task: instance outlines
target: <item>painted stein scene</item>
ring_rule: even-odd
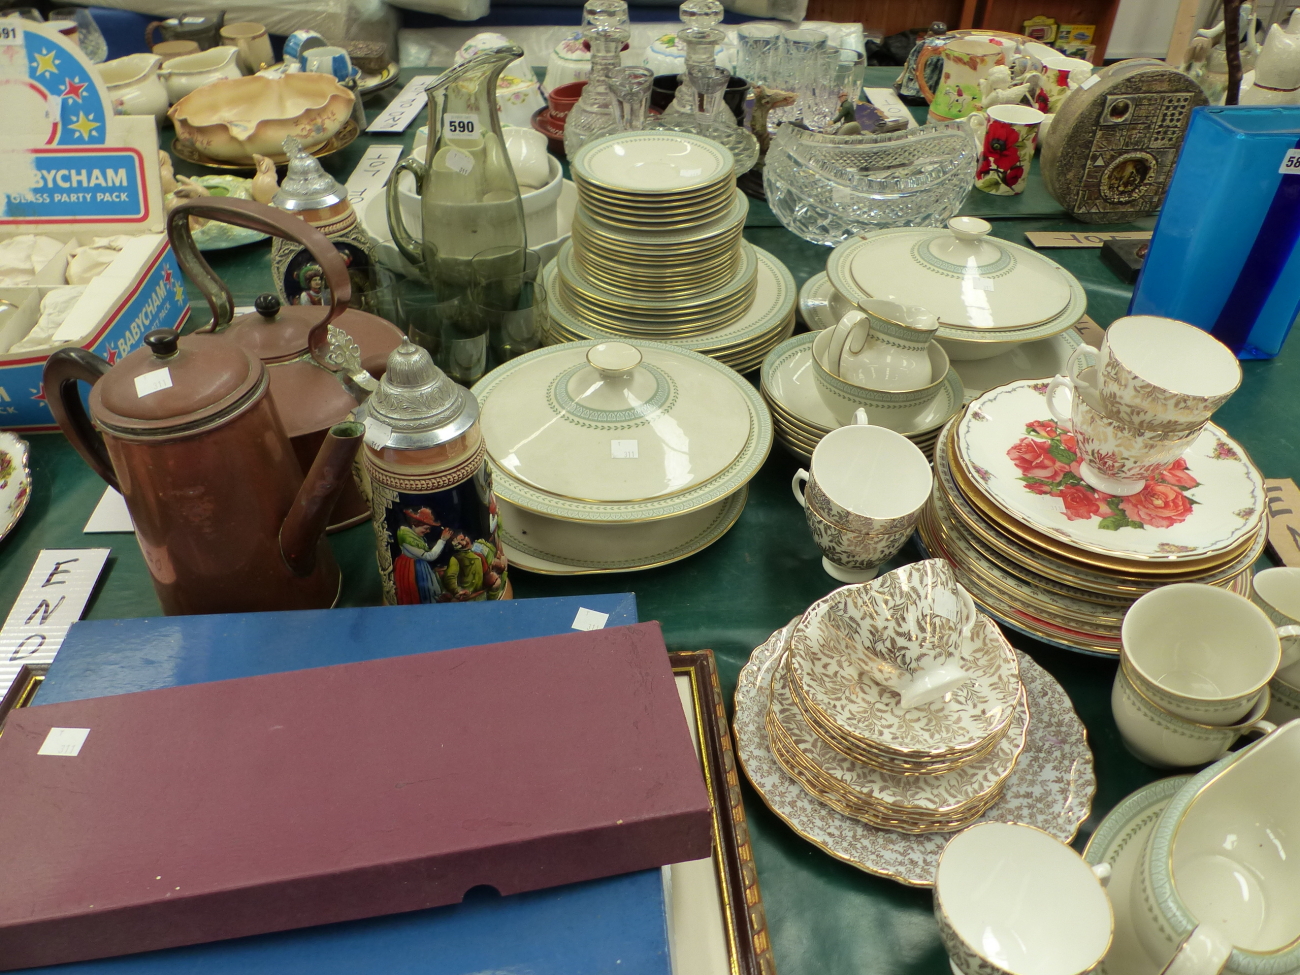
[[[1300,313],[1300,7],[1247,0],[1082,0],[1058,2],[803,0],[573,0],[546,7],[488,0],[66,7],[58,0],[0,3],[0,830],[0,972],[103,975],[1300,975],[1300,349],[1286,343]]]

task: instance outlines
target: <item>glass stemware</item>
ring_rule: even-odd
[[[50,20],[60,20],[73,21],[77,26],[77,42],[91,63],[102,63],[107,57],[107,44],[89,9],[82,7],[63,7],[50,10]]]
[[[643,66],[625,66],[614,71],[611,77],[610,85],[617,98],[616,108],[619,122],[619,130],[624,132],[637,131],[646,128],[647,109],[654,78],[653,70]]]
[[[765,24],[746,24],[737,28],[739,55],[738,72],[751,85],[771,85],[773,80],[774,59],[778,57],[781,50],[782,28]]]

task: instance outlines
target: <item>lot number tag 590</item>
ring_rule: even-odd
[[[444,133],[446,137],[461,138],[471,138],[477,136],[479,132],[479,116],[475,114],[449,114],[444,117]]]

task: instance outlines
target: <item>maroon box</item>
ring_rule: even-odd
[[[645,624],[33,707],[11,713],[0,743],[0,970],[117,955],[425,908],[459,901],[468,888],[484,883],[508,894],[705,857],[710,853],[710,806],[657,623]],[[90,729],[77,755],[40,754],[51,728]]]

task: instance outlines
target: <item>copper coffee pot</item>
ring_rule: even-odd
[[[350,307],[351,285],[346,262],[325,235],[301,218],[269,206],[233,198],[205,197],[179,205],[169,214],[168,233],[181,270],[203,292],[213,312],[212,324],[200,332],[219,329],[266,365],[270,376],[270,395],[304,471],[318,453],[330,427],[345,420],[376,385],[366,367],[381,375],[391,352],[402,342],[403,334],[396,326],[377,316]],[[256,311],[233,320],[233,304],[228,288],[213,272],[193,242],[189,220],[192,215],[256,230],[299,243],[322,270],[333,303],[328,306],[282,306],[276,294],[261,295],[255,303]],[[329,519],[330,532],[370,520],[370,508],[353,479],[348,479]]]
[[[341,423],[329,431],[306,479],[269,395],[270,377],[263,363],[225,335],[191,335],[182,338],[164,328],[145,335],[144,345],[113,365],[82,349],[61,349],[49,357],[43,374],[49,406],[62,431],[95,472],[124,495],[159,600],[168,615],[327,608],[336,601],[341,576],[323,531],[330,512],[347,480],[364,430],[359,423]],[[88,416],[76,381],[91,383]]]

